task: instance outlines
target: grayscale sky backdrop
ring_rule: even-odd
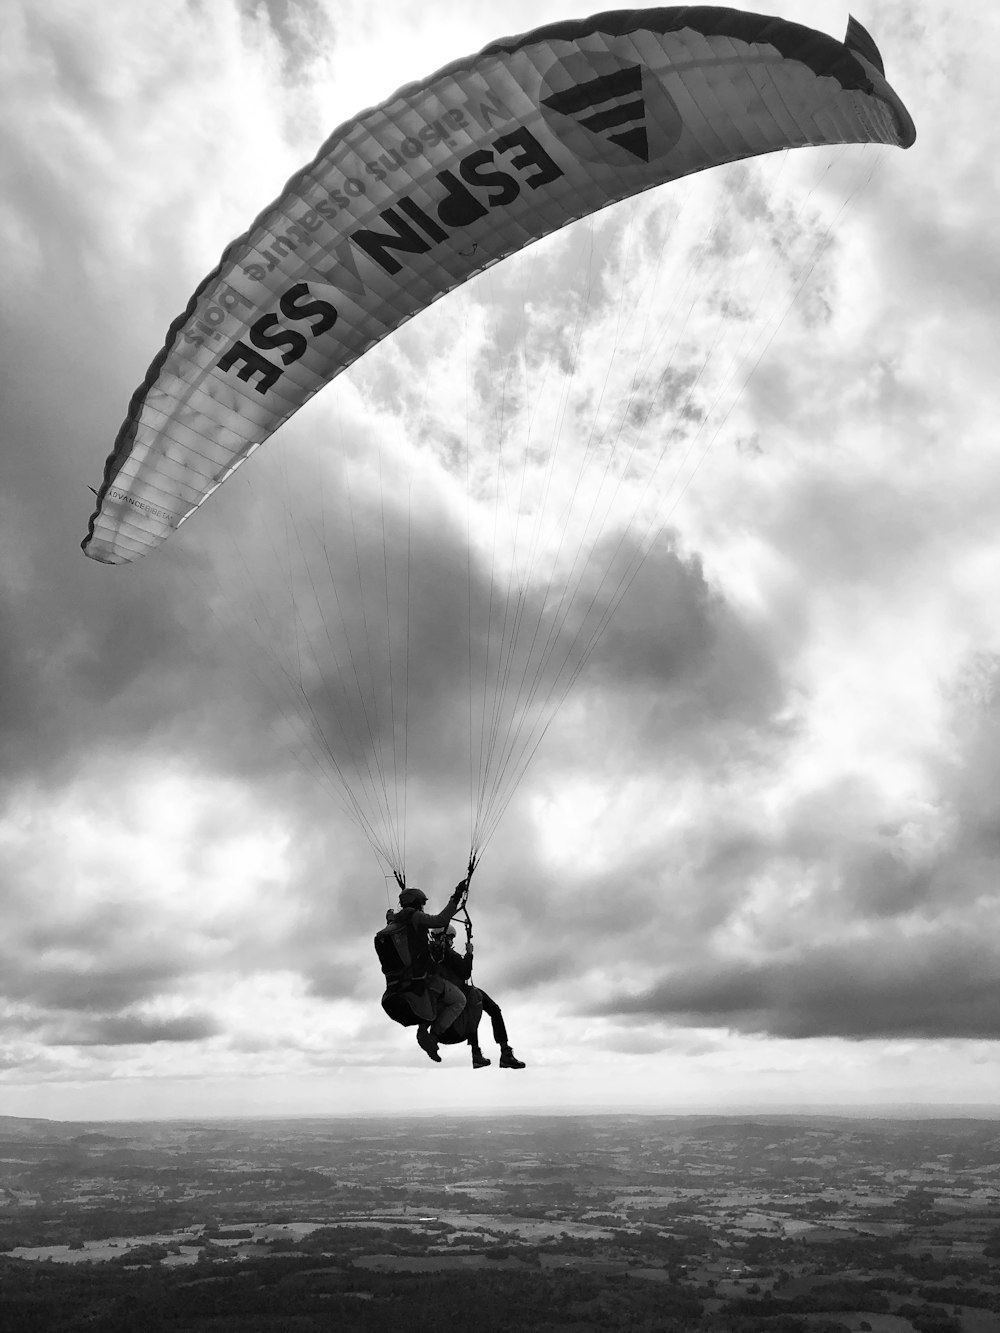
[[[874,0],[857,8],[918,128],[915,147],[802,153],[651,195],[550,240],[540,255],[419,317],[321,395],[158,553],[118,570],[87,561],[79,550],[106,453],[168,325],[221,253],[342,119],[498,37],[600,7],[570,0],[451,3],[214,0],[211,4],[6,0],[0,49],[0,876],[0,1113],[63,1118],[501,1108],[729,1108],[1000,1104],[1000,449],[997,445],[1000,103],[995,68],[1000,16],[991,6]],[[511,413],[555,414],[571,392],[564,431],[579,437],[607,376],[660,439],[680,413],[698,425],[662,500],[663,531],[512,800],[473,880],[478,980],[502,1002],[525,1072],[473,1071],[456,1050],[432,1068],[407,1031],[384,1020],[371,938],[391,898],[383,869],[314,769],[232,620],[251,563],[265,600],[282,584],[280,504],[315,522],[320,494],[347,474],[316,459],[380,457],[378,503],[397,554],[405,532],[413,573],[406,871],[440,905],[462,873],[469,846],[466,523],[461,498],[466,430],[474,468],[497,401],[500,362],[535,393],[511,389]],[[787,0],[770,10],[841,38],[848,9],[825,0]],[[716,337],[738,350],[692,390],[694,346]],[[694,272],[700,291],[673,344],[671,297]],[[744,255],[766,266],[752,301],[733,296]],[[352,498],[363,517],[377,502],[363,488]]]

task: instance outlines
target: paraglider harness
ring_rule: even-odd
[[[397,912],[387,912],[387,924],[374,935],[374,947],[387,984],[380,1003],[387,1015],[401,1025],[409,1026],[434,1020],[436,1009],[434,997],[428,989],[427,978],[434,961],[425,932],[414,929],[410,924],[415,908],[404,908]],[[477,858],[470,856],[465,890],[456,917],[461,916],[465,925],[468,941],[472,939],[472,926],[467,908],[468,882],[475,868]],[[393,875],[402,893],[406,886],[404,875],[395,870]]]

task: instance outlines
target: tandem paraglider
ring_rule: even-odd
[[[473,1070],[491,1066],[480,1045],[478,1031],[482,1015],[489,1015],[495,1040],[500,1048],[499,1068],[524,1069],[525,1063],[517,1059],[511,1047],[500,1005],[472,982],[473,955],[472,926],[467,904],[475,860],[470,860],[466,878],[457,885],[443,910],[436,914],[426,912],[427,894],[400,881],[399,908],[386,911],[386,925],[375,935],[375,948],[387,985],[381,1001],[384,1012],[402,1026],[417,1026],[417,1042],[432,1061],[440,1063],[439,1045],[465,1043],[469,1046]],[[460,956],[455,948],[456,931],[452,920],[462,918],[466,934],[465,950]]]
[[[619,201],[728,163],[806,146],[914,143],[915,131],[870,35],[852,18],[843,43],[799,24],[733,9],[696,6],[605,13],[506,38],[413,84],[340,126],[198,285],[133,397],[104,471],[83,548],[89,558],[114,566],[136,561],[173,534],[309,399],[407,321],[517,251]],[[264,627],[269,649],[281,644],[294,614],[295,652],[274,673],[289,680],[307,732],[306,748],[400,890],[399,905],[376,944],[389,987],[385,1007],[395,1021],[417,1026],[421,1048],[435,1061],[441,1041],[464,1040],[481,1068],[476,989],[433,962],[428,932],[446,930],[466,900],[470,876],[557,712],[577,681],[667,519],[656,506],[669,439],[646,448],[636,389],[642,373],[662,384],[661,343],[652,339],[646,360],[633,368],[616,426],[585,431],[563,407],[547,453],[533,422],[519,436],[499,409],[494,434],[466,442],[470,513],[492,456],[499,500],[491,522],[468,519],[468,642],[457,629],[453,661],[469,663],[468,727],[471,819],[468,873],[440,912],[427,914],[425,895],[407,884],[405,858],[406,783],[414,778],[409,691],[417,561],[407,525],[385,519],[374,567],[365,569],[355,513],[329,526],[291,511],[286,545],[315,559],[279,633]],[[472,567],[488,555],[488,571],[474,597]],[[338,503],[362,503],[349,486],[332,487]],[[520,1069],[503,1033],[501,1066]],[[560,468],[577,467],[559,493]],[[572,517],[569,500],[580,495],[582,516]],[[393,583],[391,561],[405,571]]]

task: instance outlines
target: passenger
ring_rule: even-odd
[[[472,940],[468,941],[464,955],[460,955],[455,948],[456,931],[453,925],[449,924],[442,928],[432,930],[429,937],[430,957],[438,975],[447,982],[459,986],[466,995],[473,990],[481,997],[482,1011],[490,1017],[494,1038],[501,1051],[499,1068],[522,1069],[526,1063],[517,1059],[510,1046],[501,1008],[481,987],[472,988],[473,948]],[[490,1066],[491,1060],[484,1056],[478,1042],[478,1031],[467,1038],[471,1049],[473,1069]]]

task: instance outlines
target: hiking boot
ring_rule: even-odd
[[[438,1052],[438,1041],[436,1037],[431,1031],[428,1025],[422,1024],[418,1028],[416,1036],[417,1042],[432,1061],[439,1062],[441,1058]]]
[[[478,1046],[473,1046],[471,1051],[472,1059],[472,1067],[475,1069],[486,1067],[491,1065],[491,1060],[483,1055],[483,1053]]]
[[[499,1065],[500,1068],[517,1069],[521,1069],[525,1068],[525,1062],[519,1061],[509,1047],[502,1049]]]

